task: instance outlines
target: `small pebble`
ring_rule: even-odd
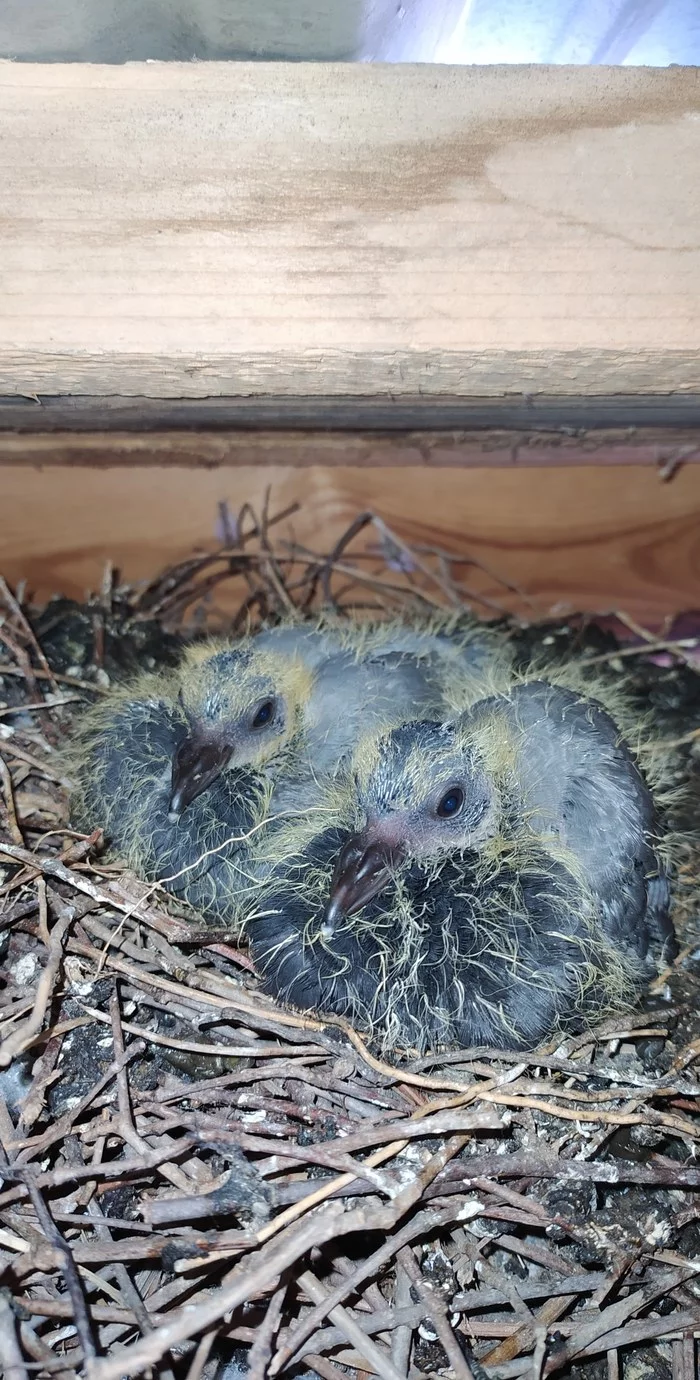
[[[10,971],[13,978],[18,986],[28,985],[33,979],[37,969],[38,965],[36,957],[33,954],[29,953],[22,956],[12,967]]]

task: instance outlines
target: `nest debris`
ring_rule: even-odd
[[[10,1380],[33,1377],[212,1376],[376,1375],[388,1380],[447,1372],[462,1380],[581,1375],[594,1380],[692,1380],[700,1322],[700,1170],[694,1159],[700,1128],[695,1060],[700,1056],[700,962],[692,886],[683,901],[681,959],[653,987],[644,1010],[527,1055],[479,1049],[389,1064],[374,1057],[354,1031],[280,1008],[259,994],[249,960],[224,933],[201,928],[174,901],[103,858],[99,831],[86,838],[69,829],[66,782],[55,762],[75,710],[119,674],[174,659],[182,640],[204,626],[226,632],[322,604],[371,610],[463,605],[498,615],[497,601],[463,584],[463,560],[433,548],[410,548],[378,518],[362,514],[328,558],[280,540],[267,509],[220,515],[224,546],[180,564],[141,588],[118,587],[110,569],[99,594],[83,606],[58,598],[36,612],[0,580],[0,1179],[0,1367]],[[617,631],[640,639],[621,648],[611,632],[582,618],[543,625],[524,598],[514,636],[523,653],[579,651],[617,673],[626,667],[633,687],[692,765],[699,740],[700,677],[693,666],[699,638],[650,637],[620,614]],[[216,604],[223,581],[240,603],[234,619]],[[365,528],[376,544],[352,555],[352,543]]]

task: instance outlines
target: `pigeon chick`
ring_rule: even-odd
[[[244,649],[239,663],[230,649],[210,647],[204,657],[192,648],[176,670],[142,676],[108,694],[81,718],[68,755],[68,768],[76,784],[71,811],[77,824],[86,829],[101,826],[112,851],[137,875],[160,883],[212,922],[227,923],[230,918],[230,895],[251,880],[245,868],[249,840],[267,813],[272,792],[267,763],[284,754],[294,733],[298,700],[305,683],[296,663],[275,668],[274,686],[265,674],[250,676]]]
[[[253,955],[268,991],[296,1005],[345,1016],[371,1034],[380,1047],[424,1050],[448,1046],[532,1047],[554,1031],[626,1003],[655,972],[653,954],[670,958],[674,951],[668,880],[661,854],[660,827],[652,794],[616,724],[600,703],[579,692],[540,680],[527,680],[474,704],[450,723],[411,721],[360,743],[354,762],[355,786],[324,829],[308,819],[277,840],[281,857],[246,924]]]
[[[500,640],[467,624],[460,633],[447,620],[423,632],[398,625],[358,627],[328,621],[318,625],[290,624],[232,643],[210,642],[189,648],[176,670],[143,677],[112,693],[88,712],[79,727],[71,754],[71,768],[77,783],[74,812],[85,827],[100,824],[113,848],[139,876],[158,881],[213,921],[229,923],[236,898],[256,885],[266,866],[254,867],[250,844],[270,814],[297,814],[317,802],[319,780],[341,773],[361,733],[409,713],[439,713],[448,681],[477,684],[477,670],[491,645],[500,657]]]

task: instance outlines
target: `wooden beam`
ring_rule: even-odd
[[[700,464],[700,427],[692,428],[632,428],[624,430],[594,430],[571,435],[571,428],[547,432],[509,431],[437,431],[397,432],[245,429],[227,430],[124,431],[21,433],[0,431],[0,466],[182,466],[200,468],[231,467],[313,467],[374,469],[378,467],[463,468],[618,466],[656,466],[663,474],[673,473],[680,465]]]
[[[0,468],[0,572],[13,582],[24,578],[41,597],[59,591],[81,597],[86,588],[99,589],[106,560],[114,561],[128,580],[152,576],[170,562],[216,544],[217,504],[225,501],[233,514],[248,499],[260,510],[269,485],[273,513],[298,500],[301,509],[275,529],[276,540],[293,534],[319,554],[327,553],[360,510],[370,507],[411,542],[433,543],[486,568],[466,564],[456,567],[465,584],[506,607],[529,616],[583,610],[606,613],[619,608],[652,625],[666,615],[697,606],[697,570],[700,557],[700,466],[684,466],[665,484],[652,469],[406,469],[308,468],[303,472],[279,467],[190,469],[173,466],[99,469],[95,467]],[[497,576],[522,589],[523,596],[504,588]],[[229,607],[241,598],[241,586],[229,593]],[[376,532],[364,536],[377,544]],[[223,589],[216,602],[226,604]]]
[[[355,433],[518,431],[528,433],[547,432],[569,437],[587,432],[624,430],[628,436],[641,430],[700,429],[700,394],[584,396],[513,395],[504,397],[385,396],[375,397],[224,397],[157,399],[145,397],[96,397],[82,396],[0,397],[0,432],[36,433],[57,431],[84,432],[207,430],[267,430],[309,432],[314,430]]]
[[[264,395],[315,396],[562,394],[697,392],[700,388],[700,73],[699,69],[561,68],[186,63],[115,67],[0,65],[0,265],[0,394],[77,393],[187,397]]]

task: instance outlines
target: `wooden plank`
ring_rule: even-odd
[[[700,464],[700,427],[665,429],[643,428],[571,434],[571,427],[550,433],[518,431],[463,432],[459,431],[415,432],[237,430],[15,433],[0,431],[0,466],[182,466],[210,468],[220,466],[270,466],[302,468],[312,466],[373,469],[383,467],[453,468],[572,466],[656,466],[666,473],[683,464]]]
[[[259,508],[269,485],[273,511],[299,500],[302,509],[278,530],[279,537],[293,533],[317,552],[326,553],[358,512],[369,506],[410,540],[437,544],[465,557],[470,555],[524,590],[540,616],[555,608],[606,612],[619,607],[648,623],[697,604],[697,571],[700,558],[700,467],[685,466],[666,484],[652,470],[619,468],[499,470],[477,469],[405,470],[309,467],[303,474],[291,469],[79,468],[0,468],[0,570],[11,582],[24,578],[43,596],[59,590],[75,595],[99,586],[105,561],[112,558],[130,580],[153,575],[167,563],[215,543],[218,503],[225,500],[233,513],[247,499]],[[462,578],[483,594],[521,612],[532,611],[517,595],[507,595],[497,580],[467,566]]]
[[[0,394],[79,393],[191,397],[264,394],[293,396],[571,394],[700,391],[700,71],[695,69],[238,64],[186,64],[108,66],[0,65],[0,265]]]
[[[0,397],[0,431],[37,432],[173,431],[179,429],[266,429],[310,431],[318,429],[346,432],[370,431],[374,432],[516,430],[526,432],[559,432],[566,436],[594,430],[669,428],[700,429],[700,394],[675,394],[671,395],[593,396],[512,395],[498,398],[452,398],[440,396],[301,398],[270,397],[171,399],[72,396]]]

